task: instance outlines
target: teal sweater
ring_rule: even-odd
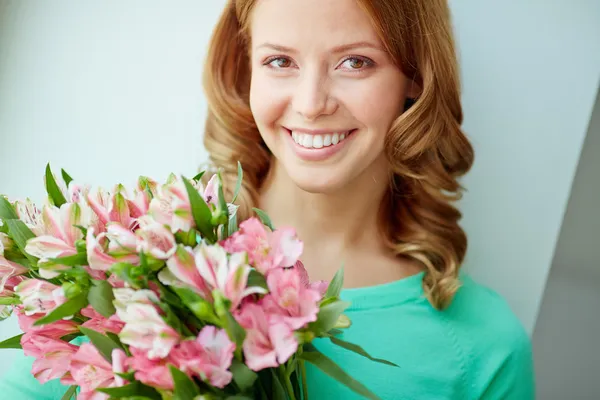
[[[371,287],[344,290],[341,297],[353,303],[347,314],[354,323],[340,338],[360,345],[374,357],[383,358],[398,364],[399,368],[378,364],[332,345],[329,341],[317,340],[314,344],[350,374],[368,387],[383,399],[421,399],[425,400],[448,399],[464,400],[479,399],[534,400],[534,378],[530,340],[521,325],[502,298],[492,291],[475,283],[471,278],[463,275],[461,288],[449,308],[444,311],[434,310],[422,294],[422,273],[399,281]],[[26,400],[59,400],[67,388],[54,381],[42,386],[29,373],[32,359],[21,356],[0,381],[0,398]],[[316,369],[308,367],[309,400],[357,399],[361,398]]]

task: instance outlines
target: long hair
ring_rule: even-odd
[[[463,189],[457,180],[471,168],[474,156],[472,147],[461,129],[462,113],[457,60],[447,0],[359,0],[390,55],[402,72],[422,89],[421,94],[411,102],[411,106],[396,119],[385,138],[385,150],[392,172],[389,189],[380,208],[380,225],[387,244],[397,256],[418,261],[426,270],[423,282],[424,291],[433,306],[441,310],[448,305],[459,286],[458,273],[467,249],[467,238],[459,223],[461,214],[453,204],[460,199]],[[244,168],[244,182],[239,198],[239,219],[251,216],[253,206],[257,204],[260,187],[269,169],[271,157],[254,121],[249,104],[250,74],[249,43],[249,23],[251,11],[257,0],[230,0],[223,11],[211,38],[204,75],[204,86],[209,107],[205,130],[204,144],[210,155],[210,164],[222,169],[225,189],[230,194],[235,183],[238,160]]]

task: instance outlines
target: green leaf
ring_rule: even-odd
[[[233,375],[233,379],[242,392],[246,392],[248,390],[252,388],[258,376],[255,372],[251,370],[244,364],[237,360],[233,360],[230,369]]]
[[[112,351],[115,349],[122,349],[120,343],[117,343],[108,337],[92,329],[81,326],[80,325],[79,330],[89,338],[91,342],[96,348],[101,355],[110,363],[112,364]]]
[[[262,210],[257,208],[253,208],[253,209],[256,213],[260,219],[262,223],[268,227],[271,231],[275,230],[269,216]]]
[[[20,341],[23,334],[18,334],[20,335],[17,335],[0,342],[0,349],[22,349]]]
[[[202,178],[205,173],[205,171],[201,171],[201,172],[194,176],[193,179],[193,180],[198,181]]]
[[[248,278],[246,287],[260,287],[266,290],[268,290],[268,284],[267,286],[266,278],[259,272],[254,269],[251,269]]]
[[[123,349],[125,349],[125,346],[121,343],[120,339],[116,333],[106,331],[108,332],[105,333],[108,338],[109,338]]]
[[[272,368],[270,370],[272,374],[272,395],[274,400],[286,400],[289,398],[288,397],[284,388],[276,372],[276,369]]]
[[[346,309],[350,306],[349,302],[342,301],[340,300],[336,300],[321,307],[318,313],[316,321],[309,324],[309,329],[318,335],[326,333],[334,327],[339,317],[343,312]]]
[[[252,397],[241,395],[233,395],[235,396],[230,396],[225,398],[225,400],[256,400]]]
[[[124,398],[136,396],[140,396],[151,399],[156,400],[162,400],[162,397],[159,392],[155,389],[149,386],[145,385],[138,381],[136,381],[127,385],[119,387],[109,388],[99,388],[95,390],[108,394],[113,397],[118,398]]]
[[[155,282],[159,288],[160,294],[160,298],[166,303],[178,308],[183,308],[184,304],[180,298],[168,288],[160,282]]]
[[[63,194],[55,180],[50,167],[50,164],[47,164],[46,169],[45,178],[46,176],[46,189],[49,196],[53,204],[57,207],[61,206],[67,202]]]
[[[97,312],[107,318],[115,314],[116,310],[113,304],[114,296],[111,285],[107,281],[97,280],[92,280],[93,284],[88,293],[88,301]]]
[[[70,299],[66,302],[55,309],[47,315],[34,323],[34,326],[38,326],[43,325],[60,320],[66,317],[72,316],[88,305],[87,293],[83,293],[79,295]]]
[[[0,297],[0,305],[10,305],[21,304],[21,302],[19,298],[15,297]]]
[[[219,204],[219,208],[223,212],[227,214],[227,222],[229,219],[228,207],[227,205],[224,194],[222,180],[220,172],[217,175],[219,182],[217,186],[218,186],[218,191],[217,195]]]
[[[196,396],[200,395],[199,389],[196,385],[187,375],[170,364],[169,367],[174,382],[175,388],[175,394],[179,400],[193,400]]]
[[[237,167],[237,179],[234,194],[231,203],[235,202],[239,194],[241,187],[243,179],[243,170],[240,162],[238,160]]]
[[[61,169],[61,174],[64,181],[68,188],[69,183],[73,181],[73,178],[63,169]]]
[[[212,224],[211,225],[212,214],[207,204],[198,192],[186,178],[182,177],[184,183],[188,194],[191,206],[193,218],[198,229],[202,234],[206,238],[213,243],[216,239],[215,237]]]
[[[341,290],[343,286],[344,276],[344,268],[342,267],[335,274],[333,279],[328,286],[326,293],[324,298],[334,297],[335,298],[339,297]]]
[[[69,387],[62,397],[61,400],[71,400],[72,398],[76,393],[78,386],[74,385],[73,385]]]
[[[323,372],[346,386],[353,391],[369,399],[376,400],[380,400],[380,398],[373,393],[366,387],[346,373],[343,369],[332,360],[321,353],[317,351],[308,351],[303,353],[298,357],[314,365]]]
[[[25,248],[28,240],[35,237],[33,233],[25,224],[25,223],[19,220],[14,219],[12,220],[5,220],[5,222],[8,227],[9,232],[9,236],[14,240],[18,247],[28,260],[34,264],[38,263],[36,258],[26,253]]]
[[[345,349],[356,353],[373,361],[392,366],[398,367],[398,365],[383,359],[375,358],[370,355],[360,346],[340,339],[333,336],[328,337],[332,343]]]
[[[84,266],[88,264],[87,255],[86,253],[79,253],[70,256],[55,258],[51,258],[43,264],[49,266],[54,265],[62,265],[74,267],[75,266]]]
[[[236,345],[236,349],[242,349],[243,342],[246,336],[246,332],[241,326],[235,319],[231,313],[231,312],[227,311],[223,317],[225,328],[230,338]]]
[[[228,226],[228,236],[229,236],[233,235],[237,230],[238,232],[237,213],[237,212],[230,216]]]
[[[0,195],[0,219],[5,220],[9,220],[13,219],[15,220],[19,218],[14,208],[8,200],[7,198],[6,198],[2,195]]]
[[[187,326],[183,324],[180,318],[168,304],[161,304],[161,308],[166,314],[164,318],[165,322],[174,329],[182,336],[191,336],[192,334]]]

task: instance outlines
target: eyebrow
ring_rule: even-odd
[[[385,51],[381,47],[373,43],[365,41],[360,41],[362,42],[358,42],[336,46],[329,51],[336,54],[359,48],[370,48],[381,51]],[[296,53],[297,51],[290,47],[280,45],[266,42],[262,44],[257,47],[257,49],[264,48],[270,48],[274,50],[286,53]]]

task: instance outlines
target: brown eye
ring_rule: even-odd
[[[343,69],[354,72],[361,72],[365,70],[374,65],[373,61],[367,58],[359,57],[355,56],[353,57],[349,57],[344,60],[342,64]]]
[[[359,69],[363,67],[365,63],[364,60],[363,60],[356,58],[352,58],[348,60],[349,62],[349,66],[354,69]]]
[[[270,66],[277,68],[289,68],[291,65],[291,61],[287,58],[281,57],[277,57],[279,58],[271,59],[268,63]]]

